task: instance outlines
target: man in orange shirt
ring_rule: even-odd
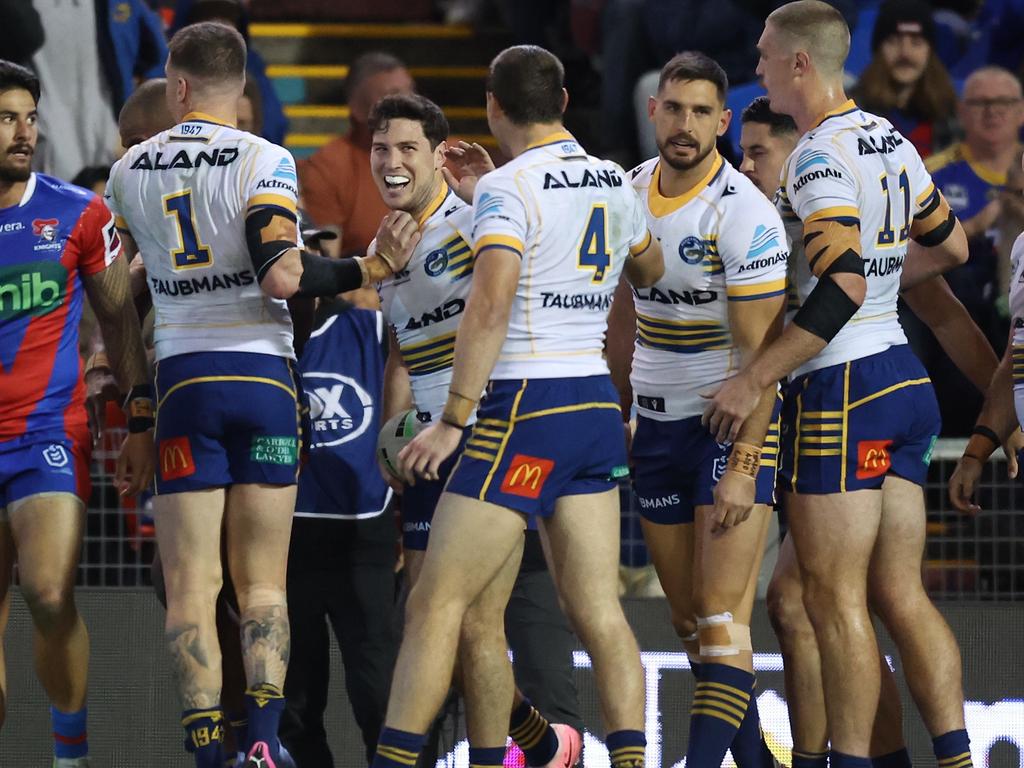
[[[297,163],[304,208],[320,227],[334,226],[341,230],[341,254],[363,254],[376,233],[384,216],[390,212],[383,202],[371,175],[369,158],[371,141],[367,120],[370,110],[377,101],[386,95],[414,92],[414,82],[406,67],[398,58],[384,52],[370,52],[361,56],[352,64],[346,82],[346,91],[350,113],[350,127],[348,133],[331,141],[306,160]]]

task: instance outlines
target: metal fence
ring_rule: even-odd
[[[978,499],[984,511],[977,517],[964,516],[951,507],[945,486],[963,449],[964,441],[943,439],[936,445],[925,491],[928,514],[928,534],[923,578],[934,599],[1024,601],[1024,501],[1019,483],[1006,477],[1006,461],[999,452],[988,462]],[[152,559],[153,539],[152,519],[147,512],[147,502],[122,506],[112,485],[113,461],[122,435],[112,434],[94,451],[93,494],[88,513],[86,534],[78,581],[80,585],[113,587],[146,585],[150,583],[149,565]],[[640,567],[648,563],[633,496],[624,486],[622,496],[622,564]]]

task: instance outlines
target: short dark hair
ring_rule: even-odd
[[[765,96],[758,96],[741,112],[741,121],[745,124],[749,122],[768,125],[772,135],[796,133],[798,129],[792,117],[788,115],[777,113],[771,110],[769,98]]]
[[[418,94],[393,94],[382,98],[371,110],[368,120],[368,126],[371,132],[387,131],[389,122],[394,119],[406,119],[420,123],[424,134],[428,140],[432,150],[449,137],[449,124],[441,109],[432,101]]]
[[[245,40],[234,27],[220,22],[204,21],[184,27],[177,32],[169,42],[169,61],[171,65],[203,80],[218,81],[244,79],[247,55]]]
[[[486,87],[496,100],[507,117],[515,125],[556,122],[562,119],[564,76],[564,67],[556,56],[543,48],[532,45],[520,45],[506,49],[497,55],[491,64]]]
[[[358,56],[350,66],[345,82],[345,89],[346,97],[350,99],[355,90],[366,80],[378,74],[406,68],[406,66],[402,60],[392,54],[380,51],[371,51]]]
[[[89,189],[99,182],[105,182],[109,179],[110,169],[110,165],[98,165],[96,166],[88,166],[79,171],[71,181],[73,185]]]
[[[659,78],[658,89],[659,94],[668,81],[709,81],[715,86],[721,103],[725,102],[729,86],[726,72],[714,59],[698,51],[685,51],[677,54],[664,65]]]
[[[40,98],[40,83],[38,77],[29,69],[11,61],[0,59],[0,92],[15,89],[24,89],[30,93],[37,105]]]

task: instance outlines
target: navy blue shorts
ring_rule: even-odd
[[[405,485],[401,501],[401,521],[404,548],[423,551],[427,546],[431,524],[435,509],[449,477],[463,450],[470,433],[471,427],[464,429],[464,433],[457,450],[441,464],[438,471],[439,479],[435,481],[429,481],[418,477],[414,486]]]
[[[797,493],[826,494],[880,488],[889,472],[923,486],[941,422],[937,401],[928,375],[908,345],[898,345],[874,355],[811,372],[793,380],[787,387],[782,420],[782,461],[780,469],[780,487]]]
[[[66,432],[35,432],[0,442],[0,513],[16,502],[35,495],[64,493],[76,495],[87,503],[90,492],[89,460],[91,444],[88,428],[84,426],[74,434]]]
[[[155,491],[159,494],[178,493],[241,483],[280,485],[296,483],[300,445],[299,418],[295,380],[288,359],[271,355],[234,352],[204,352],[173,356],[158,362],[156,374],[157,416],[156,437],[158,456]]]
[[[549,516],[554,510],[555,500],[564,496],[605,492],[617,487],[619,479],[628,475],[622,417],[616,390],[607,375],[589,377],[491,381],[479,407],[477,421],[448,482],[446,491],[513,509],[527,515]]]
[[[695,507],[714,504],[714,489],[726,468],[731,444],[718,443],[702,424],[700,416],[671,421],[658,421],[639,415],[631,453],[633,464],[633,484],[641,517],[658,524],[687,524],[695,522]],[[780,400],[776,405],[763,447],[760,468],[756,481],[755,504],[774,504],[779,436]]]

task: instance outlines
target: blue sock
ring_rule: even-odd
[[[225,717],[229,727],[233,735],[237,751],[244,751],[248,743],[247,736],[248,717],[245,710],[225,712]]]
[[[525,696],[521,703],[511,712],[509,735],[524,753],[528,766],[544,766],[553,758],[558,749],[558,737],[547,721]]]
[[[64,713],[51,706],[50,710],[54,741],[54,755],[58,758],[76,758],[88,756],[87,727],[87,711],[85,707],[76,712],[70,713]]]
[[[416,734],[386,727],[382,729],[378,742],[376,752],[371,764],[371,768],[409,768],[415,765],[426,740],[426,734]]]
[[[183,711],[181,721],[186,733],[185,748],[194,755],[196,768],[220,768],[224,765],[223,744],[223,714],[219,708],[210,709],[192,709]]]
[[[753,691],[754,677],[752,673],[722,664],[703,662],[701,666],[701,676],[698,682],[691,711],[686,761],[688,768],[719,768],[745,717]]]
[[[792,768],[828,768],[828,752],[814,753],[801,752],[794,749],[792,752]]]
[[[833,750],[830,753],[830,768],[871,768],[871,759],[868,757],[863,757],[853,756]]]
[[[897,751],[871,759],[872,768],[912,768],[912,764],[906,747]]]
[[[698,661],[694,661],[693,659],[688,659],[691,671],[695,678],[699,681],[700,679],[702,667],[702,663]]]
[[[285,700],[279,688],[269,683],[262,683],[247,690],[244,695],[247,718],[246,738],[242,751],[249,752],[255,743],[262,742],[266,744],[274,761],[278,761],[279,755],[278,731],[280,719],[285,707]]]
[[[952,731],[933,738],[933,750],[938,762],[939,768],[969,768],[973,766],[969,745],[970,741],[966,730]]]
[[[607,734],[605,742],[609,753],[611,768],[644,768],[645,758],[646,738],[644,732],[631,730],[621,730]]]
[[[751,691],[751,697],[747,710],[738,730],[730,746],[733,757],[739,768],[774,768],[775,762],[774,757],[767,745],[761,727],[756,697],[756,686]]]
[[[506,749],[505,746],[486,748],[479,748],[470,746],[468,759],[470,768],[499,768],[503,766]]]

